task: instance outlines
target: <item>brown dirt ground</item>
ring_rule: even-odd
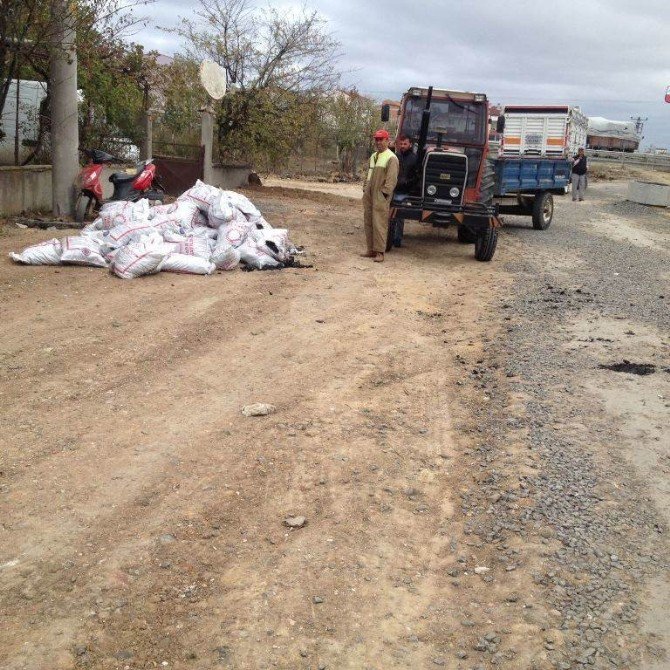
[[[463,385],[453,356],[478,361],[495,343],[499,321],[490,317],[494,298],[507,281],[494,264],[474,263],[471,250],[430,229],[416,233],[411,254],[395,254],[379,266],[357,256],[363,239],[359,204],[353,199],[268,188],[253,194],[273,224],[289,227],[295,241],[306,246],[315,269],[218,274],[208,278],[161,274],[126,283],[101,270],[61,267],[23,267],[10,263],[6,253],[58,233],[0,227],[0,292],[3,308],[0,357],[0,666],[6,670],[92,668],[391,668],[464,667],[455,652],[469,649],[483,631],[506,629],[502,650],[516,649],[508,668],[545,668],[542,629],[549,614],[534,596],[531,546],[527,567],[491,581],[467,569],[456,578],[448,575],[461,558],[499,574],[486,549],[463,536],[458,494],[474,482],[466,454],[477,441],[472,409],[491,400],[473,385]],[[258,401],[276,404],[277,412],[269,417],[244,418],[240,407]],[[281,523],[287,515],[305,515],[307,526],[291,531]],[[513,457],[523,449],[522,436],[508,447],[508,466],[517,472]],[[511,394],[497,401],[513,412],[519,401]],[[514,244],[501,244],[498,255],[520,253]]]

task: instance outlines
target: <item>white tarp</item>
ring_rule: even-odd
[[[216,270],[232,270],[241,263],[249,269],[281,268],[290,263],[298,251],[290,240],[286,229],[274,229],[263,217],[260,211],[244,195],[210,186],[198,180],[194,186],[179,197],[175,203],[150,207],[146,199],[137,203],[115,202],[104,205],[98,218],[82,230],[80,235],[51,240],[29,247],[19,254],[9,253],[12,260],[24,264],[69,264],[108,267],[113,274],[126,280],[161,271],[209,275]]]
[[[599,136],[618,137],[624,139],[628,139],[636,141],[640,139],[636,131],[634,122],[619,121],[611,120],[601,117],[589,117],[588,122],[588,135]]]

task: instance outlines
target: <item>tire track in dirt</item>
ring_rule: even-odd
[[[51,310],[29,345],[7,331],[13,359],[29,371],[20,390],[35,392],[28,411],[18,398],[9,397],[8,489],[3,491],[3,564],[18,558],[20,563],[2,570],[0,659],[7,668],[147,667],[167,661],[171,667],[308,667],[320,663],[339,668],[426,667],[441,657],[446,667],[461,667],[455,650],[470,647],[492,619],[499,625],[518,617],[517,606],[504,600],[508,589],[527,590],[531,577],[520,570],[506,578],[505,590],[468,572],[487,553],[464,536],[457,495],[470,475],[466,453],[476,441],[476,431],[455,435],[454,425],[473,431],[471,410],[482,403],[480,391],[455,385],[462,375],[454,354],[476,360],[496,337],[484,315],[499,278],[491,267],[473,263],[456,244],[436,244],[436,236],[417,235],[412,250],[376,267],[345,252],[352,232],[361,237],[358,209],[344,206],[320,226],[321,208],[310,201],[290,200],[301,212],[284,220],[310,248],[320,249],[319,271],[215,277],[205,283],[157,277],[129,284],[77,275],[78,269],[65,270],[30,289],[48,295]],[[118,327],[109,319],[84,328],[86,303],[73,311],[62,294],[65,285],[104,294],[107,310],[126,325]],[[44,376],[34,356],[59,330],[65,342],[50,373]],[[279,413],[259,421],[240,417],[239,406],[257,399],[276,403]],[[15,310],[25,334],[41,306],[24,294]],[[309,521],[304,530],[286,531],[280,520],[291,513],[304,513]],[[70,389],[93,370],[99,376],[96,390]],[[104,349],[113,349],[104,364],[91,368],[87,357]],[[27,417],[36,424],[30,433],[16,427]],[[5,267],[14,278],[33,269]]]

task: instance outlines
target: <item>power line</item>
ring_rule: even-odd
[[[591,99],[568,95],[558,98],[553,98],[521,95],[522,94],[509,95],[505,95],[497,93],[487,93],[489,99],[496,98],[502,98],[509,100],[541,101],[546,103],[553,102],[558,102],[563,103],[567,100],[571,100],[586,103],[605,103],[628,104],[649,104],[662,102],[661,98],[638,100],[606,99]],[[380,94],[386,96],[396,96],[400,98],[403,92],[379,89],[370,89],[358,86],[360,90],[368,94]]]

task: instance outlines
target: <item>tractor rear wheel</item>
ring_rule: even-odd
[[[487,158],[483,171],[480,189],[480,202],[488,207],[492,204],[493,200],[495,184],[495,169],[493,160]]]

